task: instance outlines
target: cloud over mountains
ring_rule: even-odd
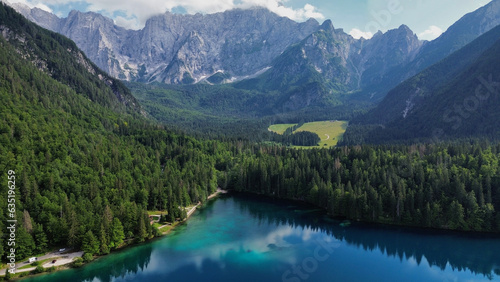
[[[32,7],[37,7],[52,12],[52,7],[71,6],[83,6],[89,11],[99,12],[114,19],[117,24],[129,29],[141,29],[149,17],[169,11],[190,13],[191,14],[200,13],[211,13],[220,12],[236,8],[250,8],[256,6],[264,7],[277,14],[291,19],[297,21],[304,21],[310,18],[321,20],[325,18],[323,14],[314,6],[310,4],[306,4],[300,8],[293,8],[284,0],[214,0],[210,1],[202,0],[146,0],[142,1],[130,0],[88,0],[84,1],[74,0],[10,0],[11,3],[20,2]]]

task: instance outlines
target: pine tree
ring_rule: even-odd
[[[90,230],[83,236],[81,249],[86,253],[93,255],[99,252],[99,242],[96,238],[91,230]]]
[[[448,215],[449,220],[448,224],[450,229],[466,229],[466,225],[464,219],[464,209],[462,205],[455,200],[451,203],[449,210],[449,217]]]
[[[11,280],[12,276],[11,272],[10,272],[7,268],[6,273],[4,277],[4,279],[8,281]]]
[[[136,238],[138,242],[144,242],[145,239],[147,235],[147,233],[144,218],[144,216],[140,215],[139,218],[137,227]]]
[[[33,230],[33,226],[31,218],[29,212],[26,210],[24,210],[23,213],[23,226],[26,230],[27,231],[31,234]]]
[[[107,254],[110,252],[109,245],[109,238],[103,223],[101,224],[100,233],[100,254]]]
[[[118,218],[114,218],[113,220],[110,244],[110,248],[116,248],[120,246],[123,242],[125,237],[123,227],[119,219]]]
[[[21,227],[16,230],[16,256],[19,256],[19,258],[25,258],[29,256],[33,255],[33,251],[35,250],[35,243],[31,235],[23,228],[25,227]]]
[[[35,249],[37,253],[42,253],[46,251],[48,246],[48,241],[47,236],[45,233],[41,224],[36,224],[34,229],[33,231],[33,235],[35,243]]]

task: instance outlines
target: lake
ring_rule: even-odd
[[[366,224],[354,222],[349,225],[341,226],[340,221],[330,219],[320,210],[293,202],[281,201],[244,194],[225,195],[210,201],[192,215],[189,220],[166,236],[157,240],[110,254],[78,269],[72,269],[27,279],[22,281],[232,281],[289,281],[293,282],[310,281],[482,281],[500,280],[500,238],[494,235],[437,231]]]

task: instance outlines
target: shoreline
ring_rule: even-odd
[[[308,206],[320,209],[331,219],[336,220],[340,222],[346,220],[350,221],[352,223],[361,223],[366,225],[370,225],[378,227],[402,228],[413,229],[424,231],[444,232],[448,232],[458,234],[467,234],[468,236],[472,235],[483,236],[498,236],[499,232],[491,231],[484,231],[464,230],[444,228],[430,227],[421,226],[415,225],[403,224],[391,222],[374,221],[370,221],[358,219],[350,219],[346,217],[338,216],[334,216],[328,213],[327,209],[313,204],[308,202],[304,200],[292,198],[283,198],[278,196],[259,193],[248,191],[241,191],[229,190],[235,194],[245,194],[254,196],[259,197],[264,197],[271,200],[286,201],[294,202],[306,206]]]
[[[180,221],[178,221],[172,224],[166,224],[158,227],[159,232],[160,231],[162,235],[157,238],[164,236],[168,234],[180,224],[186,222],[196,210],[198,207],[202,205],[202,202],[199,202],[189,210],[185,219]],[[207,201],[216,197],[221,194],[225,194],[229,192],[228,190],[224,190],[219,188],[216,191],[207,197]],[[167,230],[162,232],[161,229],[165,227],[169,226],[171,227]]]
[[[71,265],[76,257],[83,257],[83,251],[74,252],[62,254],[56,251],[52,251],[39,257],[42,261],[48,259],[50,260],[40,265],[43,265],[45,271],[41,273],[30,273],[37,268],[33,267],[18,269],[31,264],[26,261],[15,263],[20,265],[16,270],[15,274],[12,273],[13,279],[22,279],[56,272],[73,268]],[[203,202],[199,202],[187,212],[187,216],[184,220],[176,222],[173,224],[160,226],[158,229],[165,226],[172,226],[169,230],[162,232],[160,236],[154,237],[138,244],[136,243],[127,244],[110,252],[109,254],[97,256],[92,262],[99,258],[104,257],[116,251],[120,251],[124,249],[145,243],[151,242],[153,240],[161,238],[167,235],[180,224],[186,222],[199,206],[201,206]],[[221,194],[225,194],[229,191],[218,188],[216,191],[207,197],[207,201],[216,197]],[[0,269],[0,277],[4,278],[7,270],[9,269],[7,264],[7,268]],[[50,259],[58,257],[56,263],[52,264]],[[56,269],[52,271],[46,271],[52,267],[56,267]],[[89,263],[84,263],[77,268],[79,268]]]
[[[207,201],[218,196],[220,194],[225,194],[229,192],[227,190],[223,190],[219,188],[215,192],[207,197]],[[199,201],[197,205],[196,205],[187,212],[187,216],[185,220],[182,221],[186,221],[196,210],[202,203],[200,202]]]
[[[433,231],[460,234],[472,233],[454,230],[444,229],[424,228],[413,226],[398,225],[382,223],[360,221],[354,220],[352,222],[360,222],[369,226],[378,228],[383,227],[393,228],[397,227],[408,228],[409,231]],[[203,204],[199,203],[191,208],[190,209],[190,214],[186,219],[177,222],[166,232],[161,234],[160,236],[154,237],[144,242],[128,244],[110,253],[119,252],[127,248],[149,243],[150,243],[167,235],[176,227],[182,223],[187,221],[197,208]],[[261,194],[252,193],[247,191],[236,191],[236,194],[246,194],[255,196],[259,198],[263,196],[270,200],[288,201],[307,206],[319,208],[319,207],[298,199],[284,199]],[[32,273],[26,274],[19,276],[21,272],[17,272],[13,278],[16,280],[20,279],[21,280],[25,278],[30,278],[73,268],[70,263],[59,266],[54,270],[36,274]],[[207,202],[221,194],[225,194],[233,191],[218,190],[207,198]],[[484,235],[490,235],[493,233],[472,232],[473,234]],[[96,257],[92,262],[100,258],[108,256],[106,255],[102,255]],[[339,218],[332,217],[325,212],[328,217],[334,219],[339,220]],[[89,263],[85,263],[79,268]],[[27,271],[24,268],[23,271]],[[67,255],[72,253],[68,253]]]
[[[39,264],[46,270],[52,267],[62,267],[72,263],[74,258],[83,256],[83,251],[73,252],[68,252],[64,253],[56,251],[52,251],[39,257],[37,257],[37,261],[46,261],[42,264]],[[27,272],[35,270],[37,266],[32,266],[26,259],[21,262],[16,263],[16,271],[13,275]],[[2,268],[0,271],[0,275],[6,276],[5,275],[8,268]],[[54,263],[50,262],[53,260],[57,261]],[[30,266],[32,267],[25,267]]]

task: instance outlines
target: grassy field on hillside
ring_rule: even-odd
[[[297,124],[274,124],[269,127],[268,130],[276,133],[281,135],[282,134],[284,133],[286,129],[295,125]]]
[[[294,132],[307,131],[315,133],[322,139],[318,145],[318,146],[307,147],[301,146],[293,146],[296,148],[315,148],[336,146],[338,142],[342,137],[346,130],[348,123],[347,121],[321,121],[317,122],[312,122],[304,124]],[[288,128],[297,124],[276,124],[270,126],[268,130],[281,134]]]

